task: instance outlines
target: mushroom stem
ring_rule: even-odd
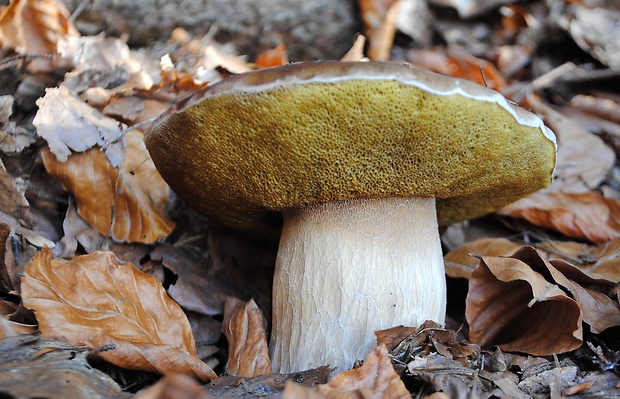
[[[351,368],[356,360],[365,358],[377,344],[374,331],[400,325],[417,326],[426,320],[444,322],[446,299],[445,276],[435,208],[435,198],[354,199],[286,211],[276,266],[273,291],[273,328],[270,348],[274,372],[287,373],[310,369],[328,364],[340,371]]]

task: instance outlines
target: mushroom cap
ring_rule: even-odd
[[[324,61],[292,64],[235,75],[210,86],[181,103],[161,117],[145,135],[145,142],[157,168],[176,194],[215,223],[246,231],[269,231],[281,222],[280,212],[287,209],[360,197],[436,197],[439,224],[444,225],[489,213],[551,183],[556,154],[555,136],[535,115],[509,102],[497,92],[474,83],[421,70],[405,64],[381,62],[328,62]]]

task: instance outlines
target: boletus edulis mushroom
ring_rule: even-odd
[[[470,82],[425,71],[404,64],[375,62],[310,62],[265,69],[233,76],[206,88],[162,116],[146,135],[146,145],[159,171],[176,194],[216,223],[249,232],[265,232],[283,221],[273,287],[273,317],[270,348],[274,372],[289,373],[329,364],[340,370],[350,368],[356,359],[364,359],[375,345],[374,331],[398,325],[417,326],[427,319],[444,322],[446,288],[438,226],[484,215],[550,184],[555,163],[555,136],[538,117],[506,100],[500,93]]]

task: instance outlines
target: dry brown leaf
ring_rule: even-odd
[[[614,284],[620,282],[620,238],[616,238],[608,242],[595,246],[574,242],[547,241],[537,244],[541,249],[553,255],[549,257],[553,260],[558,258],[567,261],[562,264],[553,263],[557,267],[569,278],[580,283],[590,284],[595,282]]]
[[[35,55],[57,55],[58,40],[66,35],[75,36],[80,35],[69,18],[70,14],[62,1],[58,0],[23,0],[19,1],[11,1],[10,5],[6,7],[0,16],[0,46],[9,47],[22,54]],[[35,60],[29,65],[29,69],[34,72],[49,72],[60,60],[40,60]]]
[[[283,392],[282,399],[321,399],[326,398],[322,394],[315,389],[310,388],[293,382],[287,379]]]
[[[494,65],[487,60],[475,57],[469,54],[450,50],[444,51],[437,49],[432,50],[424,49],[416,49],[407,52],[407,57],[409,61],[424,68],[438,73],[472,81],[495,90],[500,90],[506,86],[506,81]]]
[[[451,7],[457,10],[458,13],[461,18],[466,19],[482,14],[497,6],[511,2],[511,0],[431,0],[432,4]]]
[[[142,141],[142,132],[133,129],[123,137],[125,151],[120,169],[115,168],[97,147],[81,153],[74,153],[62,164],[47,148],[41,151],[44,164],[49,173],[61,182],[64,188],[76,198],[78,214],[100,233],[119,242],[132,242],[151,243],[167,236],[174,227],[174,223],[168,219],[165,212],[170,194],[168,187],[155,168]]]
[[[527,102],[532,110],[543,117],[546,125],[550,127],[556,134],[558,146],[556,167],[554,173],[554,179],[550,187],[545,191],[560,191],[564,193],[577,193],[588,192],[597,187],[615,164],[616,157],[614,151],[603,142],[601,138],[591,133],[573,120],[546,104],[535,95],[528,95]]]
[[[523,247],[513,255],[514,259],[519,259],[526,263],[536,271],[548,275],[548,280],[553,281],[568,290],[580,307],[584,322],[590,325],[592,332],[599,333],[610,327],[620,325],[620,309],[609,297],[594,289],[597,283],[602,284],[607,288],[617,281],[594,280],[582,272],[576,267],[562,260],[552,260],[548,262],[544,261],[532,247]],[[580,285],[581,284],[588,284],[590,288]]]
[[[614,9],[610,7],[587,7],[581,6],[576,8],[574,16],[570,22],[568,31],[576,42],[583,50],[588,52],[595,58],[612,69],[616,69],[620,68],[620,50],[617,39],[620,34],[620,27],[618,23],[620,19],[620,10]]]
[[[155,384],[138,392],[133,399],[208,399],[212,397],[202,389],[202,386],[193,379],[187,376],[178,374],[164,377]]]
[[[21,336],[3,340],[0,351],[0,385],[3,398],[35,398],[58,399],[76,398],[101,399],[132,399],[133,395],[122,391],[118,384],[107,374],[91,366],[87,359],[88,352],[85,348],[69,345],[65,343],[34,336]]]
[[[569,237],[591,241],[595,243],[603,243],[620,236],[620,201],[606,197],[594,192],[576,193],[548,192],[539,191],[501,209],[499,213],[506,216],[524,219],[537,226],[556,230]]]
[[[389,60],[396,30],[396,23],[400,8],[400,0],[358,0],[360,6],[362,18],[365,26],[365,30],[368,40],[368,47],[367,52],[369,60],[384,61]]]
[[[330,399],[347,399],[366,398],[381,399],[410,398],[410,394],[401,379],[395,372],[392,366],[388,352],[385,346],[378,346],[368,356],[363,365],[359,368],[343,372],[336,375],[331,381],[326,384],[320,385],[317,388],[321,394]]]
[[[37,140],[23,127],[18,125],[13,121],[10,118],[13,113],[14,97],[11,95],[2,95],[0,98],[0,151],[6,154],[18,154]]]
[[[368,58],[365,57],[364,52],[365,47],[366,43],[366,38],[364,35],[358,34],[355,39],[353,44],[349,50],[345,53],[339,61],[348,62],[368,61]]]
[[[228,359],[225,370],[230,374],[249,378],[264,374],[272,373],[271,363],[269,355],[266,331],[266,321],[261,311],[252,299],[246,303],[234,297],[227,297],[224,312],[223,330],[228,342]]]
[[[0,160],[0,209],[4,212],[13,215],[18,216],[20,209],[30,206],[24,195],[19,189],[13,177],[9,175],[1,159]]]
[[[70,261],[52,259],[51,251],[45,248],[28,264],[22,282],[22,294],[25,306],[35,310],[42,336],[60,338],[75,345],[86,346],[92,350],[114,344],[114,349],[96,352],[96,356],[120,367],[166,374],[180,373],[206,380],[216,378],[215,373],[195,356],[195,345],[189,323],[181,308],[168,297],[159,280],[136,269],[132,264],[119,262],[112,252],[101,252],[77,257]]]
[[[256,58],[256,64],[262,67],[272,67],[284,65],[289,63],[288,56],[285,45],[280,43],[276,47],[272,49],[266,50],[259,54]]]
[[[540,271],[533,270],[530,264],[516,258],[520,251],[509,258],[485,256],[481,258],[479,265],[472,274],[469,283],[469,291],[466,301],[466,317],[470,327],[470,341],[485,347],[496,344],[504,350],[522,352],[541,356],[562,353],[578,348],[582,343],[582,322],[581,313],[578,303],[566,295],[560,287],[547,281]],[[527,255],[531,258],[537,257],[539,262],[544,262],[532,247]]]
[[[48,88],[44,97],[37,100],[39,109],[33,121],[33,125],[37,128],[37,134],[46,140],[50,149],[62,163],[74,152],[83,152],[96,146],[105,150],[108,157],[113,166],[118,167],[121,163],[123,148],[118,140],[122,135],[123,125],[111,118],[106,117],[86,103],[74,93],[64,86],[54,88]]]
[[[469,278],[471,274],[478,264],[478,257],[483,255],[488,256],[504,256],[509,255],[522,246],[504,238],[482,238],[480,239],[468,242],[454,250],[447,253],[444,257],[444,262],[446,274],[450,277],[455,278]]]
[[[0,340],[18,335],[34,333],[36,331],[37,327],[35,323],[26,323],[22,314],[27,311],[19,305],[0,299]],[[31,311],[29,317],[32,318]],[[18,321],[22,318],[22,322]]]

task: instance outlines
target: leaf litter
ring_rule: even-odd
[[[558,166],[552,187],[509,206],[493,217],[504,225],[501,240],[484,220],[460,225],[466,238],[475,224],[480,241],[466,242],[445,256],[448,280],[469,290],[452,300],[462,312],[448,314],[449,328],[430,324],[396,327],[388,332],[377,332],[378,346],[359,367],[328,380],[327,367],[284,376],[270,374],[266,364],[270,311],[269,274],[273,265],[274,247],[215,230],[173,198],[148,159],[139,137],[152,119],[185,96],[233,73],[289,62],[285,40],[251,62],[231,52],[230,43],[223,45],[179,28],[157,50],[137,52],[118,39],[104,36],[80,36],[61,1],[31,0],[4,6],[0,21],[0,40],[11,59],[0,71],[0,79],[16,90],[0,97],[0,148],[5,169],[0,172],[6,193],[1,209],[5,230],[5,263],[0,270],[0,331],[4,336],[1,356],[13,356],[21,348],[34,348],[39,339],[28,334],[38,325],[39,334],[61,337],[74,345],[89,345],[88,354],[125,367],[167,374],[159,383],[138,393],[143,397],[190,394],[196,397],[236,396],[337,397],[560,397],[619,396],[617,331],[619,318],[617,202],[620,196],[616,157],[620,134],[619,99],[607,84],[618,78],[613,19],[619,10],[610,2],[537,1],[516,5],[501,1],[359,1],[368,36],[367,53],[361,35],[347,57],[354,60],[375,59],[405,60],[445,74],[462,77],[490,86],[543,116],[558,136]],[[127,270],[109,291],[101,291],[105,280],[81,289],[76,279],[102,267]],[[105,322],[67,329],[66,318],[76,319],[87,308],[83,320],[102,312],[123,321],[105,331]],[[205,380],[216,376],[200,358],[193,337],[201,337],[202,356],[221,376],[205,387],[176,374],[181,372]],[[124,297],[135,299],[135,313],[114,299],[118,288],[125,289]],[[43,270],[73,270],[64,279],[77,282],[71,286]],[[77,390],[96,376],[86,373],[71,378]],[[162,320],[152,332],[142,313]],[[242,300],[225,313],[225,301],[230,295]],[[227,362],[231,373],[248,368],[247,376],[224,376]],[[116,259],[108,249],[156,278]],[[36,279],[24,272],[27,261],[34,255],[28,270],[37,270]],[[453,8],[462,16],[481,19],[461,20],[444,8]],[[47,395],[51,397],[62,390],[51,383]],[[229,332],[227,353],[220,327]],[[53,259],[47,247],[68,260]],[[17,65],[25,72],[20,78],[13,74]],[[51,368],[62,372],[64,365],[53,362]],[[105,397],[105,393],[92,391],[89,397]],[[36,319],[25,308],[35,308]],[[65,350],[45,349],[45,354]]]

